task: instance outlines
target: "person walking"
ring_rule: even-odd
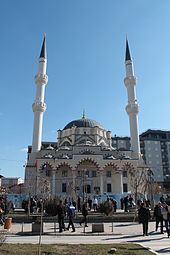
[[[150,217],[151,219],[150,213],[148,208],[146,208],[146,204],[144,203],[142,203],[138,213],[139,217],[139,222],[142,223],[143,227],[143,236],[146,236],[144,235],[148,236],[148,224]]]
[[[81,201],[80,196],[78,196],[77,203],[78,209],[77,207],[79,213],[81,210]]]
[[[124,211],[127,212],[128,212],[128,204],[129,200],[127,195],[124,199],[124,207],[125,207]]]
[[[65,206],[62,202],[62,199],[61,201],[60,199],[59,204],[57,207],[58,220],[59,226],[59,230],[60,234],[64,229],[64,231],[66,230],[64,222],[64,218],[66,214],[66,211]]]
[[[114,212],[116,212],[117,208],[117,202],[114,198],[113,200]]]
[[[165,202],[163,203],[162,204],[162,212],[163,220],[165,223],[166,231],[169,239],[170,232],[169,234],[169,228],[168,224],[169,226],[168,218],[168,214],[169,210],[168,206]]]
[[[98,201],[96,197],[96,195],[93,200],[93,205],[94,213],[97,209]]]
[[[2,197],[0,200],[0,223],[2,227],[4,224],[4,215],[5,207]]]
[[[159,230],[158,229],[159,223],[161,224],[161,234],[163,234],[163,219],[162,210],[162,206],[161,202],[157,202],[159,203],[155,206],[154,211],[154,216],[156,220],[156,226],[155,231]]]
[[[70,201],[69,204],[67,208],[67,215],[69,218],[69,223],[67,229],[68,231],[70,227],[71,225],[72,227],[72,232],[75,232],[75,229],[73,220],[75,216],[75,208]]]
[[[124,198],[123,196],[120,200],[121,206],[121,210],[123,210],[124,206]]]
[[[87,217],[88,213],[87,202],[83,203],[82,209],[82,213],[83,217],[84,217],[80,223],[80,225],[83,223],[85,223],[85,227],[88,227],[87,222]]]
[[[92,206],[92,200],[90,196],[89,195],[88,202],[89,209],[91,212]]]

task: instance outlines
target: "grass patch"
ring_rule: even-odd
[[[154,254],[151,252],[139,245],[133,244],[80,244],[76,244],[72,245],[66,244],[51,244],[47,245],[43,244],[42,246],[41,244],[41,255],[104,255],[108,255],[111,248],[115,248],[117,249],[115,253],[113,254],[118,255],[149,255]],[[14,255],[37,255],[38,247],[38,245],[30,244],[3,244],[0,248],[0,255],[7,255],[5,254]]]

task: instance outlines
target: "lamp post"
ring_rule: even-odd
[[[149,168],[148,171],[148,175],[150,186],[150,195],[151,207],[153,210],[154,206],[153,193],[152,188],[153,178],[154,174],[151,168]]]
[[[86,169],[82,169],[83,175],[83,202],[85,202],[86,195],[87,189],[87,183],[86,185],[88,175],[85,174],[87,170]]]

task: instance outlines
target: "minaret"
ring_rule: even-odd
[[[34,114],[34,126],[33,131],[32,148],[32,152],[36,152],[40,150],[41,148],[42,127],[43,117],[43,113],[44,113],[46,109],[46,105],[44,102],[45,85],[46,85],[48,81],[48,77],[46,74],[47,59],[46,54],[46,35],[44,35],[44,38],[42,47],[39,59],[39,64],[38,73],[35,77],[35,82],[37,86],[36,91],[36,98],[32,106],[32,107]]]
[[[129,117],[130,129],[131,144],[131,148],[133,152],[139,155],[140,153],[139,131],[138,124],[138,119],[139,105],[137,104],[136,95],[136,87],[137,79],[134,75],[134,71],[133,62],[130,52],[128,43],[128,39],[126,39],[126,54],[125,58],[126,72],[126,77],[124,80],[125,85],[127,89],[128,99],[128,104],[126,107],[126,111]]]

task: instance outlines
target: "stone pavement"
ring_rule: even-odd
[[[70,228],[70,231],[65,231],[62,233],[58,233],[58,222],[56,225],[57,229],[55,229],[55,225],[52,223],[45,223],[44,229],[44,233],[42,237],[42,243],[46,244],[55,243],[61,243],[76,244],[80,243],[85,244],[85,243],[92,244],[108,244],[113,243],[113,248],[115,243],[137,243],[160,255],[166,254],[170,254],[170,239],[167,238],[167,234],[160,234],[160,232],[155,232],[155,222],[149,222],[149,236],[142,237],[142,225],[135,222],[120,223],[116,222],[117,223],[104,223],[104,233],[96,234],[92,234],[92,224],[88,224],[88,228],[85,228],[85,234],[83,227],[78,224],[75,224],[76,232],[72,233]],[[24,224],[22,227],[22,224],[13,223],[10,231],[7,235],[6,243],[38,243],[39,237],[38,235],[32,235],[31,228],[31,224]],[[2,227],[0,227],[0,231],[2,231]]]

